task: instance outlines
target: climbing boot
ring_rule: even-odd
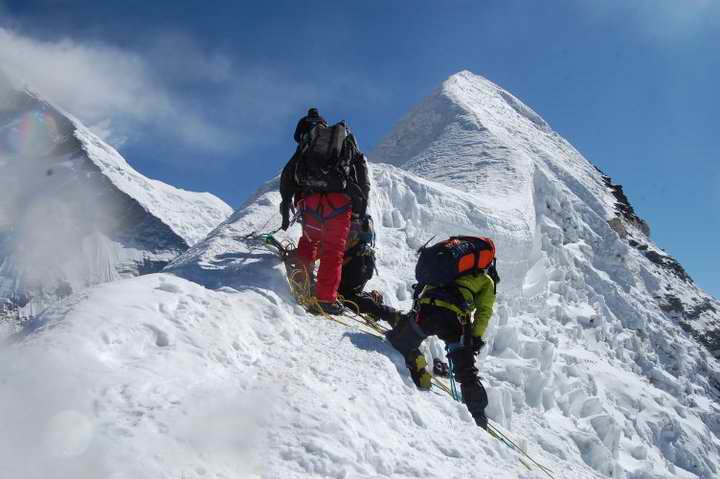
[[[386,306],[382,306],[380,309],[380,318],[388,323],[392,328],[396,328],[403,320],[407,319],[408,321],[412,320],[414,321],[415,314],[412,310],[408,313],[403,313],[393,308]]]
[[[401,321],[402,317],[401,313],[398,311],[388,311],[387,313],[383,315],[382,319],[386,321],[393,328]]]
[[[337,315],[341,314],[344,310],[344,306],[338,301],[332,302],[322,302],[318,301],[310,306],[310,311],[312,314],[321,315],[325,314],[332,315]]]
[[[470,413],[478,426],[486,430],[488,422],[485,412],[485,410],[488,404],[488,397],[486,391],[478,378],[461,384],[461,390],[463,401],[466,405]]]
[[[432,375],[426,370],[427,362],[424,356],[421,353],[417,352],[408,358],[406,363],[410,371],[411,377],[418,389],[425,391],[430,390],[432,382]]]
[[[376,290],[372,290],[368,293],[373,301],[374,302],[379,305],[382,305],[384,301],[384,297],[383,297],[382,293]]]
[[[433,374],[436,376],[445,377],[445,378],[449,377],[449,369],[448,364],[444,362],[438,358],[434,358],[433,363]]]

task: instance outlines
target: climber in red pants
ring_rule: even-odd
[[[333,193],[321,194],[317,193],[304,198],[301,203],[303,234],[299,241],[295,257],[304,265],[313,265],[316,259],[320,258],[320,264],[317,276],[315,295],[322,309],[326,312],[336,314],[342,310],[337,302],[337,290],[340,283],[343,260],[352,211],[352,206],[350,196],[340,193]]]
[[[299,209],[303,232],[295,255],[292,259],[293,267],[311,274],[315,260],[319,257],[320,264],[317,276],[315,295],[317,302],[313,312],[318,313],[339,314],[344,308],[337,301],[337,289],[340,284],[344,253],[352,216],[362,217],[366,214],[369,185],[366,159],[359,150],[353,135],[343,122],[331,126],[319,123],[301,135],[298,149],[283,170],[280,183],[282,224],[284,230],[290,226],[290,209]]]

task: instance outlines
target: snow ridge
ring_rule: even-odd
[[[4,195],[0,199],[0,316],[9,311],[30,317],[49,303],[92,284],[157,271],[179,254],[198,241],[231,213],[230,207],[211,194],[186,192],[144,177],[127,164],[117,151],[100,140],[76,119],[29,91],[3,90],[0,109],[0,167],[3,171],[0,183]]]

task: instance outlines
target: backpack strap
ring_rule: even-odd
[[[448,286],[433,288],[425,288],[418,302],[420,304],[427,304],[443,308],[452,311],[457,317],[461,324],[466,324],[470,319],[470,314],[473,308],[467,301],[460,291],[461,288],[466,290],[474,296],[471,290],[462,286],[453,284]]]
[[[491,265],[487,268],[486,273],[493,282],[494,292],[497,296],[497,285],[500,281],[500,278],[496,268],[496,258],[493,258]]]

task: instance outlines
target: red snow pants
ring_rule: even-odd
[[[309,267],[313,266],[316,259],[320,258],[320,264],[317,276],[316,291],[316,298],[321,302],[335,302],[337,298],[337,289],[341,280],[342,265],[351,218],[351,200],[349,196],[341,193],[316,193],[303,198],[301,204],[303,233],[298,245],[297,252],[297,258]]]

